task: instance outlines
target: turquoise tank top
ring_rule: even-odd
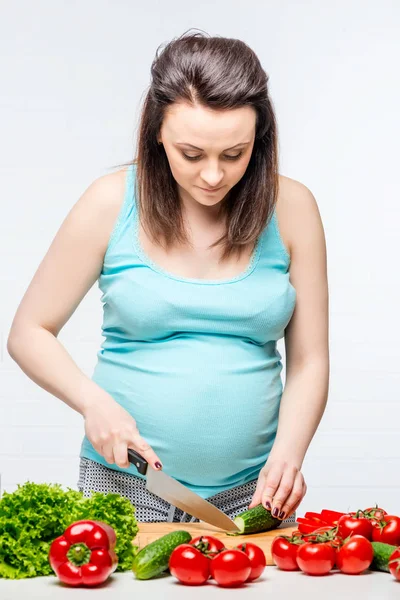
[[[289,280],[290,257],[281,239],[275,212],[259,237],[247,269],[234,278],[219,280],[186,278],[170,273],[156,264],[144,253],[138,237],[139,219],[134,185],[136,168],[135,164],[128,169],[124,201],[110,237],[98,283],[103,307],[103,337],[92,379],[112,396],[136,421],[139,432],[161,459],[164,471],[204,498],[257,478],[268,457],[276,435],[279,409],[283,388],[281,378],[282,358],[276,346],[292,316],[296,300],[296,292]],[[85,435],[82,442],[80,456],[91,459],[107,467],[144,478],[132,463],[127,470],[110,464],[96,451]]]

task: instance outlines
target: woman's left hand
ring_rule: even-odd
[[[266,509],[270,510],[273,515],[283,520],[289,517],[293,514],[304,497],[307,491],[307,487],[302,474],[297,465],[288,461],[277,459],[268,459],[266,463],[259,473],[257,484],[249,509],[262,503]]]

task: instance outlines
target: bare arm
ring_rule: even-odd
[[[327,260],[324,230],[316,201],[310,190],[298,182],[287,193],[294,197],[286,203],[286,210],[290,210],[290,218],[292,225],[292,233],[290,279],[297,292],[295,311],[285,333],[286,365],[286,380],[281,402],[277,434],[271,454],[292,461],[299,469],[322,417],[327,403],[329,382],[329,302],[327,272]]]
[[[297,292],[295,310],[285,333],[286,365],[286,381],[281,400],[276,438],[266,463],[261,472],[250,508],[262,501],[267,509],[267,502],[282,520],[295,512],[306,492],[307,486],[300,470],[306,453],[324,412],[327,401],[329,381],[329,351],[327,258],[324,231],[316,201],[310,190],[298,182],[288,179],[285,184],[280,208],[282,219],[289,242],[289,248],[291,256],[290,280]]]
[[[9,334],[7,348],[10,355],[33,381],[85,417],[85,433],[93,446],[110,464],[114,463],[121,467],[128,467],[127,447],[138,451],[152,466],[161,461],[145,440],[140,436],[134,419],[104,390],[82,372],[57,338],[60,331],[100,275],[109,238],[123,200],[125,188],[125,172],[118,172],[101,177],[93,182],[73,207],[61,226],[22,299],[15,316]]]
[[[57,338],[59,332],[74,312],[81,301],[99,277],[107,244],[118,209],[118,191],[116,174],[101,177],[92,183],[73,207],[62,224],[23,297],[15,315],[8,338],[7,348],[10,355],[33,381],[83,415],[86,405],[106,395],[104,391],[81,371]]]

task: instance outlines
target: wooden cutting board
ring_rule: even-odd
[[[254,534],[232,536],[228,535],[222,530],[210,524],[204,522],[196,523],[174,522],[138,522],[139,531],[132,543],[136,545],[141,549],[148,544],[165,535],[171,532],[179,530],[184,530],[189,532],[193,538],[202,535],[209,534],[221,539],[227,548],[232,548],[243,542],[251,542],[257,544],[264,552],[266,559],[266,563],[271,566],[275,564],[272,558],[271,551],[272,540],[278,535],[290,535],[293,531],[297,529],[297,525],[293,526],[280,527],[266,532]]]

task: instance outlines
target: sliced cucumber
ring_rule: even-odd
[[[235,518],[234,519],[235,524],[239,527],[240,531],[228,535],[239,535],[255,533],[271,530],[277,528],[282,521],[280,519],[276,518],[261,504],[260,504],[242,513]]]
[[[189,532],[182,530],[178,530],[167,534],[156,540],[150,543],[140,550],[133,559],[132,569],[137,579],[150,579],[160,574],[168,569],[169,563],[169,559],[174,549],[181,544],[187,543],[191,541],[192,537]]]
[[[373,560],[369,568],[371,570],[377,570],[381,571],[390,572],[389,565],[389,560],[391,555],[397,547],[397,546],[392,545],[380,542],[371,542],[373,547],[374,555]]]

